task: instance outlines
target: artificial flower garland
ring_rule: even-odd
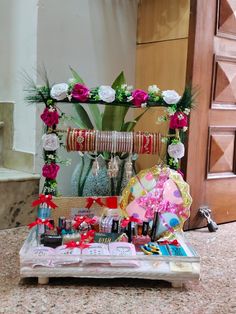
[[[126,84],[121,84],[118,88],[114,89],[110,86],[104,85],[97,87],[89,89],[85,84],[79,83],[74,79],[70,79],[70,85],[65,83],[61,83],[53,85],[50,91],[50,95],[52,102],[68,102],[77,103],[75,102],[84,103],[91,103],[108,104],[132,107],[137,108],[154,107],[158,106],[171,107],[173,112],[172,105],[177,105],[182,97],[174,90],[169,90],[161,91],[156,85],[152,85],[148,87],[148,92],[141,89],[131,90],[134,88]],[[55,120],[58,117],[54,116]],[[48,102],[45,104],[48,105]]]
[[[62,143],[60,143],[61,136],[57,129],[58,121],[65,115],[58,112],[57,102],[68,102],[76,104],[84,103],[91,104],[104,104],[108,107],[118,106],[136,108],[145,108],[161,106],[166,107],[165,115],[159,118],[159,122],[165,121],[169,120],[172,133],[176,131],[177,135],[174,139],[162,139],[168,142],[168,151],[167,162],[173,169],[179,169],[179,164],[178,160],[184,156],[184,146],[181,141],[181,134],[187,130],[188,126],[188,116],[193,105],[193,94],[191,88],[186,88],[182,97],[175,90],[168,90],[162,91],[155,85],[149,86],[147,92],[141,89],[133,90],[133,87],[126,84],[123,72],[116,79],[112,86],[103,85],[95,88],[89,88],[75,71],[71,69],[74,78],[67,83],[54,84],[51,88],[46,78],[47,85],[38,87],[30,80],[30,87],[27,91],[26,100],[30,103],[41,102],[45,102],[45,108],[41,116],[46,128],[46,132],[42,138],[44,153],[44,159],[45,163],[42,169],[42,174],[45,178],[45,183],[43,189],[43,193],[48,194],[57,195],[57,183],[56,179],[60,166],[58,165],[59,161],[57,154],[57,150]],[[126,123],[127,127],[124,131],[131,130],[130,126],[133,128],[138,120],[142,114],[133,121]]]

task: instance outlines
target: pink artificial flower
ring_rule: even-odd
[[[187,115],[182,112],[176,112],[174,115],[170,116],[170,129],[180,129],[184,127],[187,127],[188,125],[188,120]]]
[[[59,123],[59,115],[56,109],[54,108],[45,108],[43,113],[41,114],[41,118],[46,125],[50,127],[54,125]]]
[[[89,93],[90,91],[85,85],[80,83],[76,83],[73,88],[72,93],[72,97],[77,100],[82,102],[86,102],[87,101],[89,97]]]
[[[42,169],[42,175],[47,178],[54,180],[57,176],[57,174],[60,168],[56,163],[52,163],[48,164],[45,164]]]
[[[140,106],[148,100],[148,94],[144,91],[140,89],[138,89],[132,92],[132,94],[133,100],[132,98],[132,103],[137,107],[142,107]]]

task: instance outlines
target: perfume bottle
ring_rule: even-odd
[[[51,214],[51,208],[45,203],[41,203],[38,208],[38,218],[45,219],[49,218]]]

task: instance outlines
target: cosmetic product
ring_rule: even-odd
[[[40,241],[43,245],[48,247],[55,248],[61,245],[62,245],[62,236],[58,235],[48,235],[45,234],[41,235],[41,241]]]
[[[161,251],[157,243],[149,242],[149,243],[142,246],[140,248],[143,252],[144,253],[147,255],[162,255]]]
[[[76,247],[77,248],[69,249],[71,248],[66,248],[66,246],[64,245],[60,245],[62,246],[58,246],[55,250],[55,254],[64,255],[80,255],[81,253],[81,249]],[[78,262],[80,262],[79,259]]]
[[[138,235],[141,236],[142,234],[143,225],[138,224],[137,228],[138,230]]]
[[[112,228],[113,217],[111,216],[103,216],[102,218],[101,216],[100,225],[100,232],[109,233],[111,232]]]
[[[114,243],[109,243],[108,247],[111,255],[122,256],[134,256],[136,255],[136,251],[134,245],[130,243],[118,242],[112,242]]]
[[[119,220],[113,218],[112,225],[112,227],[111,232],[114,233],[118,233],[119,229]]]
[[[60,216],[62,217],[59,217],[58,222],[58,226],[60,229],[64,229],[65,228],[65,224],[66,218],[64,216]]]
[[[144,220],[142,227],[142,234],[143,236],[147,236],[148,235],[149,227],[149,222],[145,222]]]
[[[81,234],[79,232],[75,232],[77,233],[67,234],[63,235],[62,239],[62,243],[65,244],[71,241],[78,242],[81,240]]]
[[[121,239],[124,234],[122,233],[95,233],[94,240],[95,243],[108,243],[112,242],[119,241],[119,239]],[[128,242],[125,240],[128,238],[126,238],[122,240],[124,240],[124,242]]]
[[[131,257],[128,259],[122,259],[124,258],[118,259],[111,259],[111,261],[110,262],[112,267],[138,267],[140,266],[140,262],[134,258],[132,258],[132,256],[136,256],[136,251],[134,245],[130,243],[118,242],[112,242],[114,243],[109,243],[108,247],[111,255],[116,256]]]
[[[128,238],[126,234],[127,233],[121,233],[115,241],[118,242],[124,242],[128,243]]]
[[[49,218],[51,214],[51,208],[49,207],[48,206],[46,203],[43,203],[39,205],[38,210],[38,218],[45,219]]]
[[[65,222],[65,229],[68,233],[69,232],[72,230],[72,220],[70,219],[66,219]]]
[[[54,235],[55,234],[54,227],[54,220],[53,219],[49,219],[49,223],[53,226],[53,229],[51,229],[47,226],[45,226],[45,233],[48,235]]]
[[[91,231],[91,225],[87,223],[85,221],[83,222],[79,225],[78,231],[81,233],[85,233],[89,231],[90,229]]]
[[[43,234],[45,234],[46,228],[47,227],[43,224],[38,224],[37,227],[37,235],[40,240],[40,236]]]
[[[140,251],[140,246],[144,245],[145,244],[146,244],[151,241],[151,239],[149,235],[144,236],[142,235],[136,235],[138,236],[134,236],[132,239],[132,242],[135,246],[137,251]]]
[[[156,239],[157,230],[159,215],[158,217],[158,212],[155,212],[154,216],[152,229],[151,232],[151,240],[153,243]]]
[[[170,244],[167,244],[167,246],[170,252],[170,255],[175,256],[187,256],[186,252],[184,250],[180,245],[178,246]]]
[[[129,222],[127,228],[127,234],[129,243],[133,242],[132,241],[132,222]]]
[[[65,229],[65,222],[66,218],[63,216],[62,216],[58,218],[58,225],[56,229],[57,229],[57,232],[60,236],[61,234],[63,229]]]
[[[108,246],[106,244],[98,243],[92,243],[88,248],[84,248],[82,251],[82,255],[110,255],[108,250]]]
[[[30,254],[34,256],[41,257],[53,254],[55,253],[55,250],[54,249],[49,247],[40,246],[38,247],[33,248],[30,250]]]
[[[159,243],[159,247],[162,255],[165,256],[170,256],[171,255],[166,245],[164,244]]]

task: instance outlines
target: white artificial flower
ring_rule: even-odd
[[[161,142],[163,143],[167,143],[168,142],[168,138],[166,137],[161,137]]]
[[[68,84],[64,83],[59,83],[61,84],[56,84],[52,86],[50,93],[51,97],[54,99],[59,100],[57,101],[63,100],[68,97],[67,96],[68,88],[69,88]]]
[[[55,133],[52,133],[48,134],[44,134],[42,137],[42,141],[44,150],[47,151],[54,151],[58,149],[59,147],[59,141],[58,137]]]
[[[147,107],[147,103],[146,102],[141,104],[141,108],[143,108]]]
[[[162,94],[164,101],[168,104],[174,104],[178,103],[179,99],[180,101],[181,96],[174,90],[165,90],[167,91],[163,91]]]
[[[178,114],[178,119],[180,120],[184,119],[184,118],[183,114]]]
[[[180,143],[173,143],[168,146],[168,153],[171,158],[177,159],[177,158],[179,159],[183,157],[185,153],[185,148],[183,144],[184,143],[178,142]]]
[[[71,84],[76,84],[76,82],[77,82],[75,78],[69,78],[68,83]]]
[[[128,90],[126,91],[132,91],[133,90],[133,86],[132,85],[128,85],[126,89]]]
[[[128,98],[127,96],[127,101],[129,102],[133,100],[133,96],[129,96]]]
[[[110,103],[114,101],[115,99],[115,90],[110,86],[100,86],[98,92],[98,94],[101,100],[105,102]]]
[[[148,92],[151,93],[157,93],[161,90],[156,86],[158,85],[150,85],[148,88]]]
[[[174,108],[170,107],[169,107],[165,110],[167,111],[169,116],[171,116],[175,114],[176,110]]]
[[[189,108],[185,108],[184,111],[185,114],[188,115],[189,115],[189,114],[191,110]]]
[[[188,127],[184,126],[182,130],[184,131],[182,132],[186,132],[188,129]]]

